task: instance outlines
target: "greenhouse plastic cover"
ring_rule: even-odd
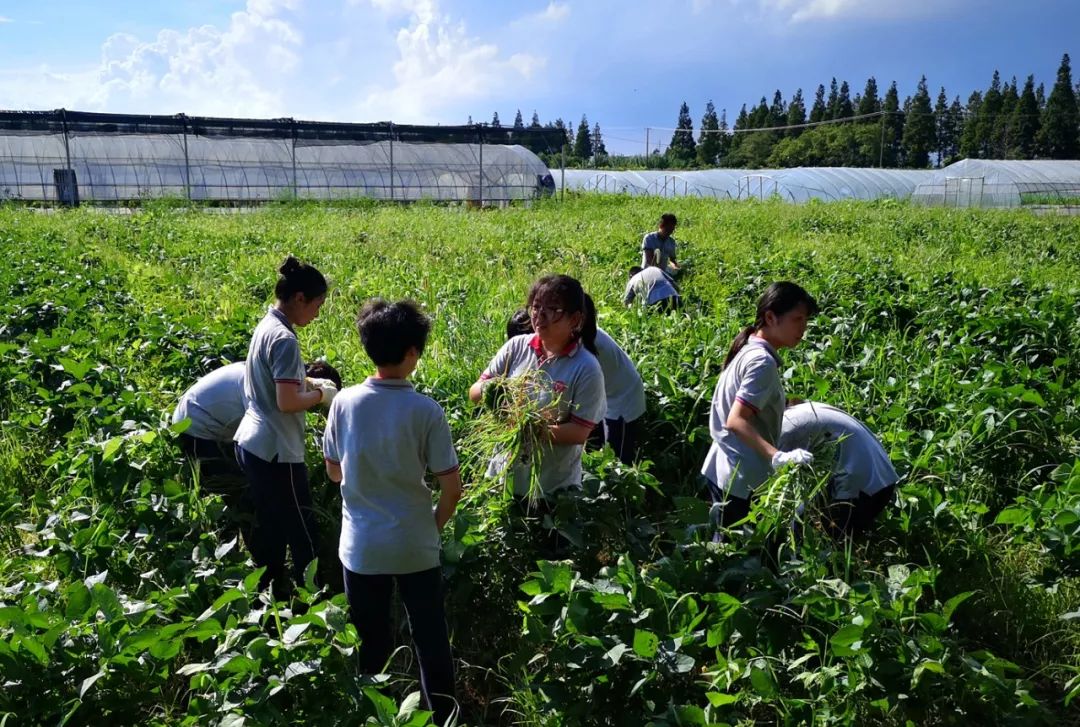
[[[1048,201],[1080,198],[1080,160],[985,160],[971,159],[961,161],[935,171],[913,191],[912,199],[917,203],[938,206],[981,207],[1015,207],[1027,201]]]
[[[933,173],[928,170],[908,170],[828,167],[807,167],[769,170],[723,169],[680,171],[643,170],[637,171],[565,170],[565,185],[567,189],[636,195],[679,196],[696,196],[729,199],[767,199],[775,196],[789,202],[803,202],[813,199],[825,200],[894,198],[903,199],[910,197],[917,185]],[[555,172],[556,183],[562,182],[562,172]]]
[[[242,202],[292,197],[322,199],[363,196],[379,199],[501,201],[529,199],[554,189],[547,166],[527,147],[512,143],[486,143],[491,140],[544,143],[547,131],[478,127],[433,127],[268,120],[97,114],[61,111],[53,112],[0,112],[0,198],[57,202],[64,182],[73,186],[82,201],[120,201],[165,196],[186,197],[194,200]]]

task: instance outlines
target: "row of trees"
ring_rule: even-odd
[[[564,140],[562,149],[548,147],[532,149],[551,165],[558,166],[564,154],[569,166],[614,166],[641,165],[669,168],[711,167],[770,168],[801,166],[867,166],[924,168],[933,165],[941,166],[963,158],[1034,159],[1080,159],[1080,85],[1073,86],[1069,56],[1065,53],[1049,96],[1030,74],[1021,85],[1016,78],[1003,83],[995,70],[988,90],[971,92],[964,104],[957,95],[950,99],[943,86],[933,101],[925,75],[920,79],[915,94],[901,101],[894,81],[882,96],[875,78],[868,79],[861,93],[852,94],[848,81],[818,85],[809,110],[800,88],[787,101],[777,89],[770,104],[764,96],[753,109],[743,105],[732,127],[728,125],[726,110],[718,111],[709,100],[696,135],[688,105],[684,101],[679,110],[676,128],[666,149],[655,148],[645,157],[611,157],[607,152],[599,124],[590,125],[584,114],[575,132],[560,118],[542,125],[535,110],[529,127],[556,129]],[[513,123],[514,128],[527,128],[519,110]],[[496,112],[490,125],[502,126]]]
[[[777,90],[770,105],[764,97],[750,112],[744,104],[729,134],[725,112],[718,115],[711,101],[707,105],[696,141],[688,107],[682,103],[676,129],[662,159],[666,166],[788,167],[797,166],[869,166],[921,168],[944,165],[963,158],[1022,159],[1072,159],[1080,157],[1080,107],[1077,100],[1080,87],[1073,87],[1069,55],[1064,55],[1049,97],[1030,75],[1021,86],[1015,78],[1003,84],[996,70],[986,92],[973,91],[963,105],[958,95],[950,101],[943,86],[933,103],[925,76],[920,79],[915,94],[900,102],[895,81],[880,98],[875,78],[868,79],[862,93],[851,96],[849,83],[832,80],[828,92],[820,84],[808,113],[800,88],[788,103]]]

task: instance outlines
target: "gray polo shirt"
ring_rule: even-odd
[[[249,452],[266,461],[273,461],[276,456],[281,463],[304,463],[304,412],[284,413],[277,406],[276,383],[303,384],[305,371],[296,334],[283,313],[271,307],[254,331],[249,347],[246,365],[244,387],[245,413],[233,440]]]
[[[665,239],[660,237],[659,233],[654,231],[645,235],[642,241],[642,267],[648,267],[648,251],[653,250],[658,250],[658,266],[662,269],[666,269],[670,260],[676,256],[677,243],[673,235]]]
[[[335,397],[329,411],[323,445],[325,459],[342,467],[342,523],[338,555],[344,567],[357,574],[409,574],[439,566],[440,538],[433,513],[432,494],[424,480],[428,469],[437,475],[449,474],[459,467],[444,411],[434,400],[415,391],[408,381],[401,379],[372,379],[344,389]]]
[[[864,424],[841,410],[817,402],[806,402],[786,409],[783,418],[783,427],[779,447],[783,449],[802,448],[816,451],[827,445],[833,445],[832,497],[843,500],[858,498],[860,492],[871,495],[897,482],[899,478],[886,452],[876,437]]]
[[[736,400],[756,411],[756,415],[751,421],[754,428],[764,439],[775,446],[779,440],[786,401],[779,369],[780,360],[774,349],[761,338],[752,335],[750,340],[723,371],[716,386],[710,412],[710,433],[713,441],[700,472],[721,490],[739,498],[748,498],[753,490],[768,479],[772,471],[771,464],[727,427],[726,422]]]
[[[596,340],[599,362],[603,373],[607,410],[604,418],[615,420],[621,418],[628,422],[634,421],[645,412],[646,406],[644,384],[633,362],[621,347],[603,329],[598,329]]]
[[[172,415],[173,424],[189,418],[192,423],[184,433],[194,438],[223,442],[231,442],[245,412],[243,390],[246,362],[237,362],[221,367],[202,377],[182,395]]]
[[[543,372],[542,383],[533,390],[533,398],[541,407],[556,406],[557,410],[553,418],[555,423],[574,422],[591,429],[604,417],[606,408],[605,383],[600,363],[592,353],[575,343],[559,356],[548,357],[537,334],[527,334],[511,338],[500,348],[481,376],[482,381],[498,376],[513,378],[534,370]],[[540,458],[538,476],[539,486],[543,494],[549,495],[566,488],[581,488],[583,445],[552,445],[537,454]],[[528,494],[530,476],[529,453],[522,453],[524,458],[510,465],[508,453],[497,453],[489,465],[487,476],[492,477],[507,475],[512,476],[515,495]]]
[[[672,297],[678,297],[679,293],[668,276],[658,267],[650,266],[631,277],[626,287],[624,295],[624,303],[629,304],[637,297],[650,305]]]

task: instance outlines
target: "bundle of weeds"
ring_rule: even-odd
[[[558,399],[544,405],[540,405],[538,393],[546,389],[550,391],[551,382],[546,372],[536,370],[512,377],[495,377],[485,382],[478,413],[470,425],[461,443],[462,451],[481,461],[494,455],[498,457],[499,469],[494,475],[505,482],[504,492],[508,495],[514,492],[515,465],[527,467],[529,503],[535,503],[541,496],[538,478],[542,449],[550,447],[548,428],[554,422]]]

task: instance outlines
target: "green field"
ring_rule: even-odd
[[[308,461],[322,522],[322,593],[302,589],[294,603],[269,603],[258,592],[223,501],[185,467],[167,418],[181,391],[223,361],[244,358],[250,333],[270,301],[277,263],[290,252],[326,272],[333,288],[318,320],[299,333],[305,358],[326,357],[352,383],[372,372],[352,324],[360,303],[370,296],[415,298],[434,317],[434,331],[416,375],[418,387],[444,405],[459,447],[468,492],[445,536],[444,559],[464,724],[1054,724],[1079,716],[1080,662],[1080,218],[1036,217],[1022,211],[958,211],[882,203],[794,205],[570,196],[566,202],[492,211],[424,205],[274,206],[244,214],[218,214],[153,204],[129,216],[86,210],[50,213],[0,206],[0,554],[0,724],[425,724],[415,706],[416,666],[403,649],[386,679],[359,675],[335,556],[340,499],[321,471],[321,416],[309,416]],[[899,498],[867,543],[833,544],[813,529],[776,571],[760,565],[765,539],[785,532],[794,507],[825,472],[778,474],[755,502],[753,535],[714,546],[703,526],[708,508],[696,476],[709,442],[707,419],[711,395],[730,339],[753,318],[757,294],[777,279],[794,279],[815,295],[823,308],[799,347],[784,354],[787,393],[843,407],[878,432],[903,478]],[[535,277],[547,270],[575,275],[597,301],[601,324],[639,364],[649,396],[642,466],[627,469],[603,454],[587,455],[584,494],[560,503],[555,522],[573,544],[568,561],[542,562],[535,530],[514,517],[498,487],[480,478],[492,446],[465,393],[502,341],[503,326]],[[655,317],[620,306],[626,268],[637,260],[639,239],[665,210],[678,214],[687,310],[675,317]]]

